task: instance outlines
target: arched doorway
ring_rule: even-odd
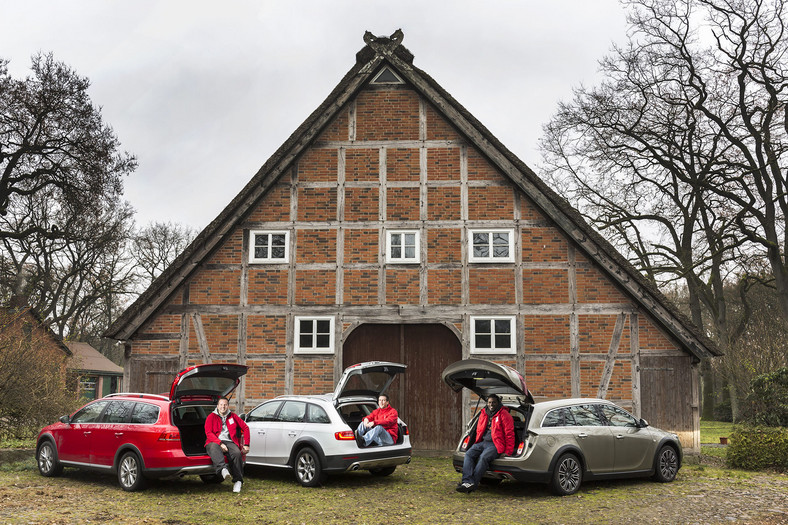
[[[461,395],[454,393],[440,379],[441,372],[449,364],[462,358],[461,343],[450,329],[440,324],[364,324],[355,329],[343,344],[343,368],[359,362],[378,360],[405,363],[408,367],[407,373],[393,384],[389,392],[392,404],[409,427],[412,445],[415,450],[454,450],[462,431]]]

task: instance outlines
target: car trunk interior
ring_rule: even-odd
[[[372,402],[360,402],[356,403],[349,403],[343,404],[338,407],[338,411],[343,419],[349,426],[351,430],[356,430],[356,429],[364,418],[377,408],[376,404]],[[398,433],[398,438],[396,444],[401,444],[404,440],[403,424],[399,424],[400,429]]]
[[[514,447],[515,455],[520,444],[524,441],[529,420],[532,410],[531,406],[514,407],[510,406],[508,408],[513,419],[515,439]],[[470,438],[468,442],[468,447],[475,443],[476,431],[476,424],[478,421],[478,413],[472,418],[473,424],[468,434],[469,434]]]
[[[206,454],[205,445],[206,436],[205,433],[205,422],[208,415],[215,409],[215,405],[184,405],[178,406],[173,409],[173,423],[178,427],[180,432],[182,449],[186,455],[201,455]]]

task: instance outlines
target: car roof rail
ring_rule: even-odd
[[[124,393],[113,393],[103,396],[105,398],[116,397],[120,396],[129,397],[152,398],[166,401],[170,401],[169,397],[163,395],[146,393]]]

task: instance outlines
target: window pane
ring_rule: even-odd
[[[477,257],[481,258],[485,257],[489,257],[489,248],[485,245],[483,246],[474,246],[473,251],[474,249],[474,257]]]
[[[511,325],[510,320],[506,319],[501,320],[495,320],[495,330],[497,334],[511,333]]]
[[[130,401],[112,401],[104,413],[102,421],[106,423],[125,423],[134,407],[135,403]]]
[[[145,403],[136,403],[131,419],[131,423],[144,424],[154,424],[158,419],[159,411],[159,407]]]
[[[285,248],[283,247],[273,247],[271,251],[271,258],[274,259],[284,259],[285,257]]]
[[[107,401],[101,401],[99,402],[93,403],[85,407],[76,414],[72,420],[72,423],[83,423],[96,422],[103,408],[107,405]]]
[[[493,257],[498,258],[507,258],[509,257],[509,253],[508,244],[507,246],[499,247],[500,246],[495,246],[493,250]]]
[[[491,341],[492,339],[490,335],[481,335],[477,333],[475,339],[475,347],[478,348],[487,348],[487,349],[491,348]]]
[[[415,248],[415,246],[406,246],[405,251],[405,258],[410,259],[415,259],[416,255]]]
[[[299,332],[302,334],[307,334],[312,332],[313,330],[313,321],[309,320],[301,320],[299,324]]]
[[[411,233],[407,234],[405,234],[405,245],[408,246],[415,246],[415,234]]]
[[[511,348],[511,336],[507,334],[500,335],[496,333],[495,340],[495,348],[500,349],[507,349]]]
[[[556,427],[564,425],[562,414],[560,409],[549,411],[549,413],[545,417],[542,423],[542,427]]]
[[[493,244],[497,246],[504,245],[508,247],[509,241],[509,236],[508,232],[495,232],[493,235]]]
[[[489,243],[489,234],[487,233],[474,233],[473,236],[473,242],[474,246],[479,245],[488,245]]]
[[[303,422],[306,410],[306,403],[295,401],[286,401],[282,409],[279,414],[278,419],[279,421],[290,422]]]
[[[268,245],[268,241],[269,235],[265,234],[256,234],[255,237],[255,246],[266,246]]]
[[[330,423],[330,419],[328,415],[323,408],[312,404],[308,404],[308,410],[307,421],[311,423]]]
[[[285,235],[283,234],[273,234],[275,235],[271,235],[271,242],[272,246],[281,246],[281,247],[285,246]]]
[[[400,246],[392,246],[391,251],[391,257],[394,259],[398,259],[402,257],[402,253],[401,248]]]
[[[477,334],[481,333],[483,334],[487,334],[491,333],[491,320],[486,319],[482,320],[475,320],[475,330]]]
[[[392,248],[396,246],[396,247],[400,248],[402,243],[401,238],[401,234],[397,233],[392,233],[391,236],[391,242]]]
[[[312,334],[301,334],[299,337],[299,347],[304,348],[312,348]]]
[[[317,333],[320,334],[329,334],[330,332],[330,321],[328,320],[318,320],[316,321],[317,325]]]
[[[268,258],[268,248],[266,247],[258,247],[256,246],[254,250],[254,254],[255,258],[260,259],[264,259]]]
[[[603,423],[591,405],[584,405],[580,406],[574,406],[570,408],[570,410],[578,426],[603,426]]]
[[[319,334],[317,337],[317,342],[316,347],[319,348],[329,348],[330,346],[330,336],[328,335]]]
[[[247,422],[262,421],[274,421],[274,415],[282,402],[280,401],[273,401],[260,406],[250,412],[247,418]]]

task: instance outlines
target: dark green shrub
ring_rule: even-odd
[[[783,471],[788,470],[788,428],[764,427],[736,427],[730,436],[727,451],[727,462],[729,467],[756,470],[771,468]]]
[[[788,427],[788,367],[783,367],[773,372],[758,376],[751,381],[750,388],[746,401],[747,407],[745,418],[746,422],[756,425]]]

